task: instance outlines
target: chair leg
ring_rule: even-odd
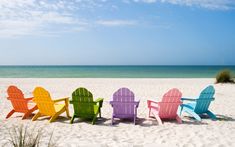
[[[33,114],[31,113],[33,112],[29,111],[27,112],[26,112],[22,118],[22,120],[27,118],[27,116],[28,118],[30,114]]]
[[[195,114],[194,110],[188,108],[183,106],[184,104],[181,105],[181,110],[180,114],[183,112],[185,112],[189,114],[195,118],[196,120],[200,122],[201,120],[200,116],[196,113]]]
[[[92,121],[92,125],[94,125],[96,121],[96,117],[95,115]]]
[[[112,116],[111,124],[113,125],[114,123],[114,116]]]
[[[99,118],[101,118],[101,110],[99,106]]]
[[[183,123],[182,122],[182,120],[177,114],[176,119],[179,124]]]
[[[66,114],[68,118],[71,118],[69,114],[69,110],[68,107],[64,108],[66,109]]]
[[[37,114],[36,113],[32,119],[32,121],[36,121],[35,120],[42,115],[41,114],[39,111]]]
[[[158,122],[159,125],[162,125],[162,122],[160,118],[156,113],[152,113]]]
[[[206,112],[209,117],[213,120],[217,120],[217,119],[216,115],[212,113],[212,112],[208,110],[207,112]]]
[[[156,111],[152,111],[152,113],[151,113],[155,118],[158,122],[159,125],[162,125],[162,122],[159,116]]]
[[[200,116],[194,112],[192,111],[184,111],[186,112],[193,116],[196,120],[200,122],[201,120]]]
[[[50,118],[49,123],[53,122],[58,116],[66,111],[66,113],[67,113],[66,108],[65,106],[64,108],[57,112]],[[66,114],[68,115],[69,115],[69,114]],[[70,117],[71,116],[69,116],[69,117]]]
[[[57,113],[50,118],[49,123],[53,122],[59,115],[60,113],[57,112]]]
[[[136,116],[134,116],[134,125],[136,125]]]
[[[98,113],[100,112],[98,111],[93,118],[92,123],[92,125],[94,125],[96,121]]]
[[[7,114],[6,119],[10,117],[15,111],[16,110],[12,110]]]
[[[74,114],[70,121],[71,124],[73,124],[73,122],[76,116],[74,115],[76,114]]]
[[[151,108],[149,108],[148,118],[150,118],[151,114]]]
[[[157,116],[154,117],[157,119],[159,125],[162,125],[162,122],[159,116],[155,117]]]
[[[182,114],[183,107],[181,105],[178,107],[177,114],[179,116],[183,115]]]
[[[38,109],[36,105],[35,107],[34,107],[27,112],[26,112],[22,118],[23,119],[25,119],[31,115],[34,111]]]

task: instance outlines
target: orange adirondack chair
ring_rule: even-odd
[[[7,99],[10,100],[13,107],[13,109],[8,113],[9,114],[5,117],[8,118],[15,112],[24,113],[23,117],[21,118],[24,119],[31,115],[33,111],[37,110],[37,106],[34,104],[28,102],[33,99],[33,97],[31,98],[24,98],[24,95],[20,89],[19,89],[15,86],[9,86],[7,91],[8,95]]]

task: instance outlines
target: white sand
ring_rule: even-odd
[[[227,84],[214,84],[214,79],[0,79],[0,147],[7,142],[8,135],[8,131],[15,125],[19,126],[21,124],[27,125],[31,128],[35,127],[38,128],[42,127],[45,135],[42,139],[46,142],[49,138],[49,134],[54,130],[53,138],[57,145],[62,147],[67,146],[149,146],[207,146],[235,146],[235,85]],[[42,86],[51,92],[51,96],[55,98],[71,96],[72,91],[79,87],[85,87],[91,91],[95,98],[100,97],[106,98],[102,110],[102,119],[97,121],[97,125],[92,125],[88,122],[81,122],[77,120],[71,125],[66,117],[65,113],[53,123],[49,124],[47,118],[33,122],[29,119],[21,120],[22,114],[16,113],[10,118],[6,120],[5,117],[12,107],[10,103],[6,98],[6,88],[12,84],[17,85],[28,96],[30,96],[35,86]],[[147,111],[146,100],[149,99],[161,100],[161,96],[171,88],[179,88],[182,92],[184,97],[189,97],[198,96],[201,90],[210,84],[214,85],[216,90],[215,101],[211,104],[210,109],[219,117],[219,121],[213,121],[207,118],[203,119],[202,123],[197,123],[188,117],[183,117],[183,124],[177,124],[176,121],[167,121],[161,126],[157,125],[156,120],[152,119],[148,120],[146,117]],[[131,121],[117,121],[116,125],[110,126],[111,120],[112,109],[108,102],[114,92],[121,87],[128,87],[134,92],[137,98],[141,101],[138,110],[138,118],[137,125],[134,126]],[[70,114],[73,115],[73,108],[70,104]]]

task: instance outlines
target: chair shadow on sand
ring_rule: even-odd
[[[100,126],[118,127],[119,124],[124,124],[133,125],[133,119],[124,118],[120,119],[119,118],[115,118],[115,124],[114,122],[112,126],[112,119],[110,118],[100,118],[98,119],[97,120],[97,121],[95,125]],[[135,126],[145,126],[144,123],[147,119],[143,118],[138,118],[137,117]],[[78,121],[79,123],[79,120]]]
[[[70,124],[70,119],[69,119],[65,116],[58,116],[56,120],[53,122],[51,123],[55,123],[58,122],[66,124]],[[31,121],[33,122],[42,121],[48,121],[50,118],[50,116],[43,116],[41,117],[35,121]]]
[[[97,118],[97,120],[95,124],[97,126],[107,126],[118,127],[119,124],[122,123],[133,125],[133,120],[129,119],[115,119],[115,122],[112,126],[111,123],[111,118],[107,118],[101,117],[102,118]],[[138,117],[136,121],[136,126],[146,127],[150,127],[158,124],[156,119],[152,117],[150,118],[142,118]],[[197,121],[192,117],[188,116],[184,116],[183,118],[183,122],[182,124],[197,125],[208,125],[210,124],[203,121],[199,122]],[[216,115],[217,119],[216,121],[222,121],[227,122],[231,121],[231,122],[235,121],[235,119],[229,116],[218,114]],[[66,124],[70,124],[70,119],[69,119],[65,116],[59,116],[57,120],[55,122],[65,123]],[[91,124],[90,120],[88,119],[76,119],[75,121],[74,119],[74,124],[78,123],[83,122],[90,124]],[[164,122],[168,123],[172,123],[176,124],[181,125],[181,124],[178,124],[177,121],[173,120],[164,119]],[[51,117],[46,116],[44,117],[42,117],[36,121],[46,121]],[[201,119],[202,117],[205,121],[206,120],[211,118],[206,115],[201,115]],[[35,115],[31,114],[27,119],[33,119],[31,118]],[[22,117],[20,115],[18,115],[20,116],[14,116],[18,118]],[[164,126],[164,123],[163,124]]]
[[[127,118],[115,118],[115,121],[112,126],[111,121],[107,124],[111,126],[113,127],[117,127],[119,124],[123,123],[124,124],[134,125],[133,123],[133,119]],[[135,125],[139,125],[139,118],[136,119],[136,124]]]
[[[150,119],[137,117],[136,120],[136,124],[134,126],[149,127],[156,125],[157,125],[157,120],[153,119]],[[118,127],[118,125],[122,123],[124,124],[133,125],[133,119],[129,119],[128,118],[124,119],[115,119],[115,123],[112,125],[111,125],[111,121],[108,125],[110,125],[113,127]]]
[[[203,120],[200,122],[195,120],[194,117],[186,116],[183,117],[187,119],[183,119],[183,124],[187,124],[198,125],[209,125],[208,123],[204,122],[203,121]],[[218,121],[235,121],[235,119],[231,117],[225,115],[217,114],[216,113],[217,120],[215,120],[215,122]],[[200,115],[200,117],[205,120],[212,119],[207,115]]]
[[[58,120],[57,120],[53,122],[58,122],[68,124],[70,124],[70,119],[69,119],[65,116],[58,116]],[[50,116],[43,116],[41,117],[35,121],[31,121],[32,123],[37,122],[48,121],[50,118]],[[32,118],[33,118],[35,114],[34,113],[30,115],[25,119],[23,120],[32,120]],[[14,118],[20,118],[23,116],[21,115],[18,115],[14,116]]]
[[[106,118],[102,117],[100,118],[98,117],[95,124],[93,125],[96,126],[110,126],[111,124],[111,118]],[[91,120],[93,119],[78,118],[76,118],[73,123],[74,125],[80,123],[86,123],[92,125]],[[69,122],[67,123],[70,123],[70,119]],[[66,117],[63,118],[66,119]],[[108,122],[110,123],[107,123]]]
[[[22,118],[22,114],[13,114],[11,118],[11,119],[18,118]],[[26,119],[23,120],[31,120],[35,114],[36,113],[34,113],[30,114]],[[9,118],[9,120],[10,120],[10,119]]]
[[[112,123],[110,122],[111,120],[111,118],[107,118],[101,117],[102,118],[97,117],[96,124],[95,122],[94,126],[100,126],[98,125],[103,126],[108,126]],[[86,123],[92,125],[91,120],[93,119],[81,118],[76,118],[73,123],[75,125],[81,123]],[[63,118],[63,116],[59,116],[58,118],[59,119],[55,121],[56,123],[56,121],[61,122],[66,124],[70,124],[70,119],[68,119],[68,118],[64,116]],[[109,121],[110,123],[105,123]]]
[[[163,123],[162,125],[158,124],[158,121],[153,117],[149,117],[151,118],[138,118],[137,120],[137,124],[135,125],[140,125],[142,127],[146,127],[157,126],[161,126],[165,124],[166,123],[171,123],[177,125],[188,124],[199,125],[206,125],[209,123],[201,122],[197,122],[192,118],[191,117],[192,121],[183,121],[183,123],[181,124],[179,124],[176,120],[172,119],[163,119]]]
[[[154,125],[158,125],[157,120],[153,117],[149,118],[138,118],[137,121],[136,125],[139,125],[143,127],[149,127]],[[183,118],[183,122],[182,124],[195,125],[209,125],[209,123],[205,122],[202,120],[201,122],[197,121],[192,117],[188,116],[184,116]],[[235,119],[231,117],[224,115],[218,114],[216,115],[217,119],[215,122],[218,121],[223,121],[227,122],[231,121],[231,122],[235,121]],[[164,121],[162,122],[173,123],[177,125],[182,125],[180,124],[178,124],[177,121],[169,119],[168,121],[168,119],[164,119]],[[212,119],[209,116],[205,115],[200,115],[201,117],[202,118],[206,120],[208,119]],[[164,123],[163,124],[164,126]]]
[[[115,122],[112,126],[111,123],[111,118],[107,118],[101,117],[102,118],[98,118],[95,125],[100,126],[106,126],[119,127],[117,126],[121,123],[130,124],[128,125],[133,125],[133,120],[131,119],[115,119]],[[152,117],[153,118],[142,118],[138,117],[136,120],[136,126],[146,127],[157,126],[158,126],[158,123],[156,119]],[[197,121],[192,117],[188,116],[184,116],[183,118],[183,122],[182,124],[195,125],[209,125],[209,123],[203,121],[199,122]],[[217,114],[217,120],[215,121],[235,121],[235,119],[231,117],[223,115]],[[182,125],[180,124],[178,124],[177,121],[169,119],[164,119],[164,122],[167,123],[172,123],[178,125]],[[81,119],[76,119],[74,122],[74,124],[77,123],[84,121],[87,123],[91,123],[90,122],[89,120],[83,120],[85,119],[79,120]],[[206,119],[211,119],[206,115],[201,115],[202,118],[208,120]],[[57,120],[61,120],[60,118]],[[63,118],[66,119],[66,117]],[[163,124],[164,126],[164,123]]]
[[[217,121],[235,121],[235,119],[231,117],[224,115],[217,114],[216,117],[217,117]]]

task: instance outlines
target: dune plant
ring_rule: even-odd
[[[43,135],[43,132],[41,128],[37,130],[35,130],[35,128],[29,130],[29,127],[27,126],[24,127],[23,125],[19,126],[15,126],[11,129],[9,131],[9,138],[7,144],[4,146],[8,146],[10,145],[14,147],[39,147],[41,146],[40,143],[41,140]],[[51,135],[47,144],[47,147],[54,147],[56,146],[55,143],[52,142],[52,138],[53,134],[52,132]],[[43,146],[45,146],[44,144]]]
[[[234,83],[234,79],[233,78],[230,70],[223,70],[219,72],[216,77],[216,83]]]

